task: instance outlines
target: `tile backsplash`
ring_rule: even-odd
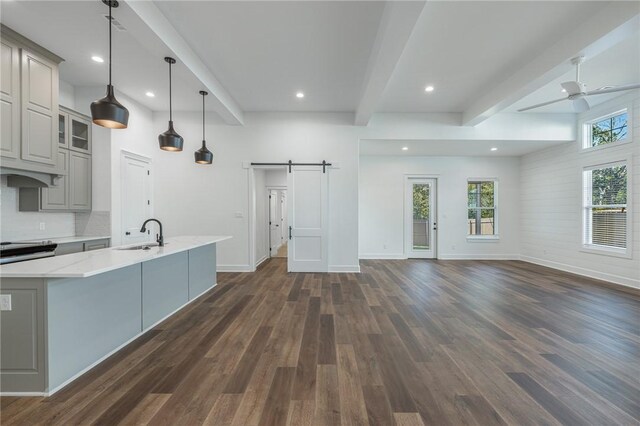
[[[0,241],[15,241],[74,236],[111,236],[110,211],[97,211],[73,213],[31,212],[19,212],[18,207],[18,189],[7,186],[7,176],[1,176],[0,181]],[[44,224],[44,229],[41,229],[41,224]]]

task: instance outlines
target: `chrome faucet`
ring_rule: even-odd
[[[158,220],[154,218],[150,218],[152,219],[147,219],[143,224],[140,230],[141,234],[142,233],[146,232],[146,226],[148,222],[156,222],[159,226],[159,234],[156,235],[156,240],[158,244],[160,247],[164,246],[164,242],[163,233],[162,223]]]

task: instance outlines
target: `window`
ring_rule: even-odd
[[[628,177],[627,164],[623,162],[589,168],[583,172],[584,188],[584,244],[586,248],[596,249],[622,253],[626,253],[627,243],[628,210],[627,205]]]
[[[584,135],[583,148],[586,149],[606,145],[625,140],[627,139],[629,127],[627,109],[612,114],[589,121],[584,123]]]
[[[493,236],[497,235],[496,195],[497,182],[493,180],[474,180],[468,182],[468,236]]]

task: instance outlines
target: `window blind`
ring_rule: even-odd
[[[584,244],[588,246],[597,246],[616,249],[626,249],[627,243],[628,212],[627,205],[627,168],[625,164],[616,164],[608,166],[600,166],[584,171]]]

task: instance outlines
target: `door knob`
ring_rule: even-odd
[[[124,235],[130,235],[130,232],[128,231],[124,233],[126,234]]]

